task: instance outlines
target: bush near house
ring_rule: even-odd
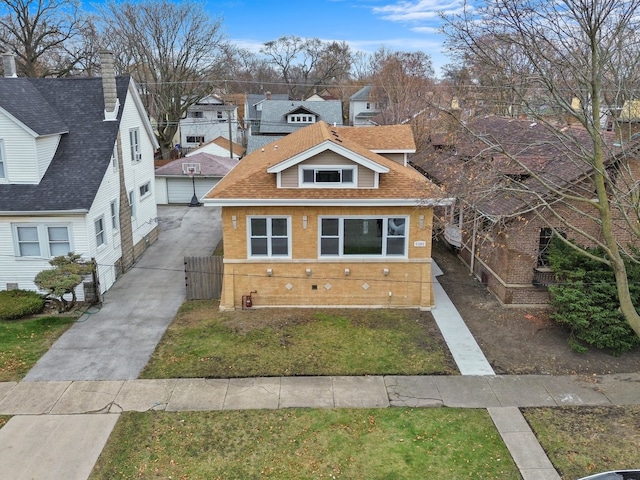
[[[59,313],[67,312],[75,306],[77,300],[76,296],[75,289],[82,281],[84,275],[88,275],[92,270],[92,265],[88,263],[83,262],[80,255],[72,253],[66,255],[54,257],[49,263],[53,268],[39,272],[34,279],[34,283],[40,288],[48,292],[47,299],[52,301],[56,306]],[[65,295],[71,295],[70,301],[65,298]]]
[[[36,292],[16,289],[12,290],[0,291],[0,320],[13,320],[22,318],[31,315],[39,313],[43,310],[45,304],[45,300],[41,295]]]
[[[640,345],[640,339],[630,327],[619,310],[614,274],[607,266],[579,253],[562,241],[555,239],[549,253],[550,265],[559,283],[549,287],[551,302],[555,310],[551,317],[556,321],[570,330],[570,344],[575,351],[586,351],[585,344],[601,349],[607,350],[615,356]],[[636,263],[628,262],[627,269],[632,297],[635,305],[640,303],[640,268]],[[597,257],[602,255],[595,249],[591,249]]]

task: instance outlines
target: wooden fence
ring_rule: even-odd
[[[219,299],[222,291],[223,265],[223,256],[213,256],[209,257],[184,257],[186,290],[186,296],[187,300],[196,300]]]

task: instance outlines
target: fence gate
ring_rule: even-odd
[[[221,294],[222,286],[223,260],[223,256],[213,256],[209,257],[184,257],[186,290],[186,296],[187,300],[198,300],[219,299]]]

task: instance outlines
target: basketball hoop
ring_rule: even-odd
[[[201,174],[200,163],[182,163],[182,172],[190,177],[192,181],[193,191],[193,195],[189,206],[193,207],[202,205],[199,201],[196,194],[195,179],[195,175]]]

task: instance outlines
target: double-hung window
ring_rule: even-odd
[[[2,139],[0,139],[0,182],[6,180],[7,176],[5,165],[4,145]]]
[[[139,190],[140,198],[142,198],[146,196],[146,195],[150,193],[150,182],[146,182],[145,184],[139,186]]]
[[[14,238],[17,256],[22,257],[33,257],[48,258],[58,256],[66,255],[72,251],[70,229],[68,225],[46,224],[17,224],[13,226]]]
[[[113,171],[116,172],[118,169],[119,164],[118,153],[118,149],[117,140],[116,140],[112,154],[111,161]]]
[[[131,154],[131,159],[132,163],[137,163],[141,161],[142,156],[141,149],[139,128],[134,128],[129,131],[130,146]]]
[[[290,222],[289,217],[248,217],[248,229],[249,243],[248,247],[249,257],[286,257],[290,256],[291,246]]]
[[[405,256],[407,252],[407,240],[406,229],[408,222],[407,217],[366,217],[362,218],[354,217],[321,217],[320,222],[320,241],[319,256]]]
[[[110,209],[111,225],[112,229],[114,232],[118,230],[119,230],[119,221],[118,214],[117,201],[113,200],[110,205]]]
[[[96,245],[98,248],[106,243],[105,239],[105,235],[104,218],[100,217],[94,222]]]

